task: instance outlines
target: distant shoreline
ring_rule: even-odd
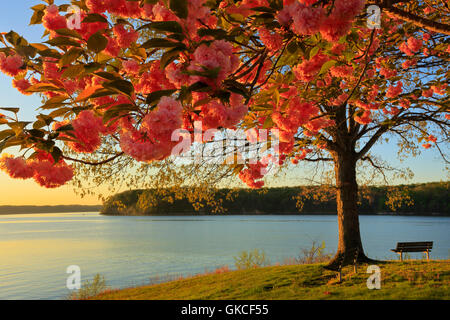
[[[324,212],[320,213],[316,212],[294,212],[272,213],[256,212],[222,213],[186,212],[151,214],[122,214],[101,212],[102,206],[100,205],[58,205],[54,206],[0,206],[0,215],[31,214],[73,213],[78,213],[97,212],[102,215],[109,216],[128,216],[132,217],[139,216],[155,216],[159,217],[182,216],[222,216],[226,215],[231,216],[297,216],[306,215],[329,216],[335,216],[337,212]],[[365,213],[364,212],[359,214],[361,216],[411,216],[434,217],[444,217],[449,215],[442,213],[424,213],[418,214],[413,212],[409,213],[401,212],[393,212]]]
[[[35,206],[31,205],[17,206],[8,205],[6,206],[0,206],[0,215],[23,214],[42,214],[49,213],[47,214],[56,213],[84,212],[99,212],[103,206],[99,205],[65,205],[43,206]]]
[[[249,212],[243,213],[223,213],[219,214],[215,213],[178,213],[156,214],[120,214],[100,212],[101,215],[110,216],[140,217],[151,217],[153,216],[158,217],[185,216],[249,216],[300,216],[304,215],[323,216],[336,216],[338,213],[327,213],[307,212],[285,213],[287,212],[279,213],[253,213]],[[421,214],[411,213],[384,212],[382,213],[359,213],[359,216],[400,216],[433,217],[449,217],[449,215],[442,213],[425,213]]]

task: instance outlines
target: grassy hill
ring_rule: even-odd
[[[450,260],[412,261],[403,262],[387,262],[378,264],[381,269],[381,289],[369,290],[365,284],[370,275],[366,273],[367,265],[360,266],[358,271],[355,275],[352,267],[345,267],[343,274],[343,281],[338,283],[336,273],[323,269],[323,264],[318,264],[283,266],[275,266],[245,270],[222,272],[196,276],[166,283],[119,290],[112,290],[94,297],[93,299],[119,300],[188,300],[255,299],[262,300],[273,299],[294,300],[327,299],[421,299],[450,299]]]

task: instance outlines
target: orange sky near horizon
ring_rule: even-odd
[[[82,198],[74,193],[72,186],[67,185],[54,189],[47,189],[42,187],[35,183],[33,179],[27,180],[13,179],[0,170],[0,205],[70,205],[74,204],[89,205],[97,205],[102,203],[96,196],[87,196]]]

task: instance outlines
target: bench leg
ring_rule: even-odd
[[[400,257],[400,261],[403,261],[402,254],[402,252],[399,253]]]
[[[354,267],[354,272],[357,273],[357,265],[355,262]]]
[[[341,270],[339,270],[338,277],[339,282],[342,282],[342,275]]]
[[[427,259],[429,262],[429,251],[428,250],[426,251]]]

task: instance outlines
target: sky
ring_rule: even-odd
[[[26,181],[11,179],[4,173],[0,171],[0,205],[48,205],[71,204],[98,204],[99,202],[96,197],[87,197],[83,199],[75,195],[71,186],[64,186],[60,188],[51,190],[40,187],[30,179]],[[435,148],[425,150],[418,157],[406,159],[401,163],[397,158],[397,151],[394,143],[374,146],[373,153],[389,163],[394,167],[409,168],[415,173],[415,178],[407,183],[419,183],[437,181],[447,181],[448,177],[445,165]],[[30,42],[40,42],[43,30],[41,25],[29,26],[29,20],[32,14],[30,7],[43,2],[36,0],[9,1],[0,13],[0,32],[16,31]],[[14,89],[11,84],[11,78],[0,73],[0,107],[20,107],[19,118],[26,121],[33,120],[37,109],[41,104],[39,96],[23,96]],[[300,177],[307,176],[308,172],[302,171],[301,165],[294,171],[296,175],[289,175],[286,184],[293,185],[297,180],[299,185],[306,183]],[[394,180],[393,183],[406,183],[401,180]],[[65,1],[56,1],[58,5]],[[279,181],[278,185],[282,185],[284,181]],[[11,153],[10,149],[5,151]]]

